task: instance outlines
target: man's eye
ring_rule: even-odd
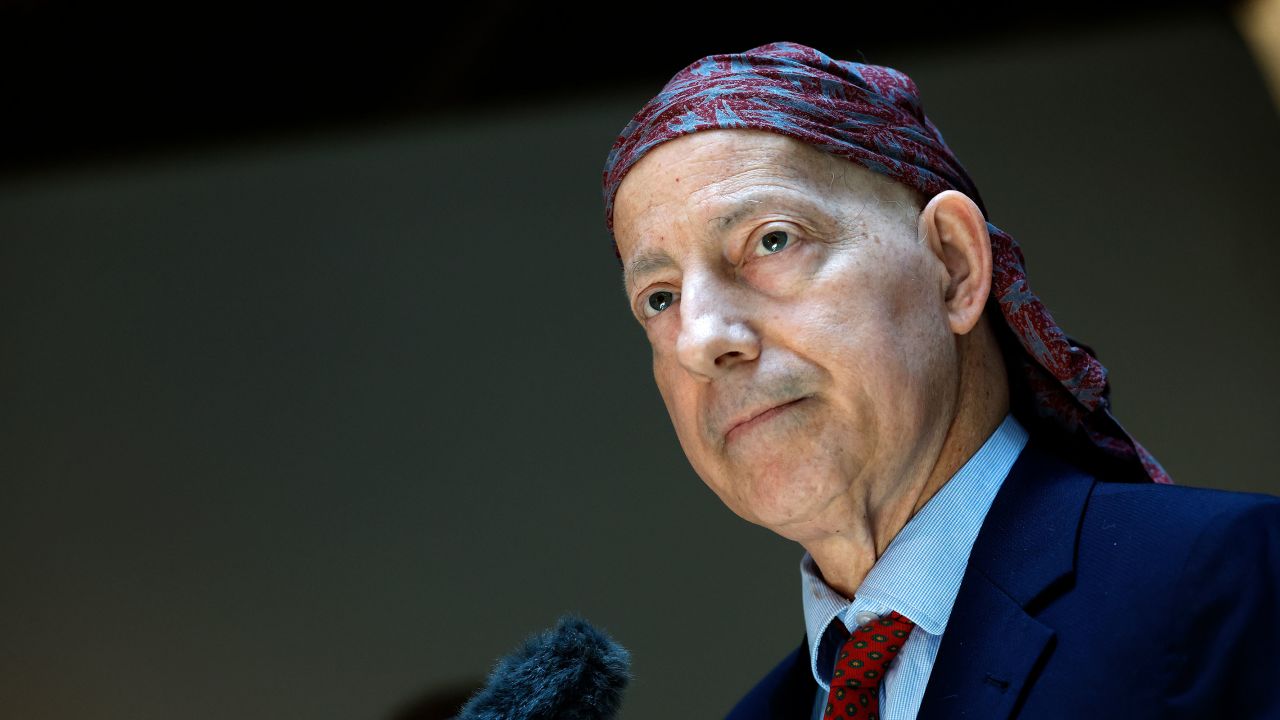
[[[643,309],[645,317],[652,317],[664,310],[674,302],[678,296],[675,292],[667,290],[661,290],[648,295],[645,300]]]
[[[789,233],[783,230],[773,230],[762,236],[756,250],[756,256],[771,254],[775,254],[786,248],[789,244],[791,240]]]

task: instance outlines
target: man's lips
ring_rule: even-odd
[[[759,411],[755,411],[745,419],[735,422],[724,435],[726,444],[753,428],[764,423],[785,412],[810,396],[804,396],[791,401]]]

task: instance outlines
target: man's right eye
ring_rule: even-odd
[[[650,294],[646,297],[642,307],[645,317],[653,317],[667,308],[677,299],[678,294],[669,290],[661,290]]]

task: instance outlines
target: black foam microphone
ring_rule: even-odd
[[[517,650],[496,663],[485,685],[463,706],[454,720],[608,720],[613,718],[620,704],[623,692],[631,677],[629,672],[630,656],[628,651],[579,616],[562,616],[554,628],[532,636]]]

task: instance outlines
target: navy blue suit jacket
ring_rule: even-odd
[[[920,720],[953,718],[1008,719],[1280,718],[1280,497],[1183,486],[1109,482],[1067,459],[1065,454],[1034,434],[1001,486],[976,540],[917,715]],[[818,687],[811,675],[807,637],[733,708],[728,720],[808,719]]]

